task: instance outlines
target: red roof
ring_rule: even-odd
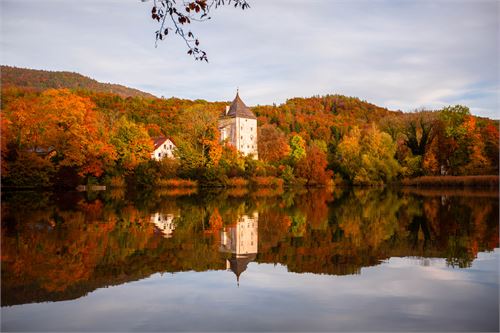
[[[175,146],[175,144],[172,139],[170,139],[164,136],[160,136],[152,139],[154,143],[154,150],[158,149],[159,147],[167,141],[167,139],[170,140]]]

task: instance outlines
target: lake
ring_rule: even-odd
[[[1,261],[2,265],[1,311],[3,331],[499,331],[499,197],[497,191],[465,190],[357,189],[287,191],[268,189],[235,189],[222,191],[162,190],[148,192],[126,193],[122,190],[82,193],[3,192],[2,197]]]

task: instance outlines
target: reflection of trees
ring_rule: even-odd
[[[398,223],[396,213],[399,209],[401,205],[401,200],[397,197],[397,193],[388,191],[381,192],[376,190],[356,189],[335,212],[335,217],[339,226],[344,232],[345,237],[355,246],[366,246],[375,248],[395,234]]]
[[[424,210],[427,223],[431,225],[434,233],[432,237],[436,247],[443,250],[442,256],[446,258],[448,263],[453,266],[464,267],[468,267],[479,251],[490,250],[498,246],[498,199],[494,197],[489,199],[480,197],[468,197],[442,196],[424,200]]]
[[[498,246],[498,203],[496,199],[450,197],[445,201],[435,197],[418,197],[410,195],[401,195],[393,191],[372,189],[356,189],[337,199],[327,206],[329,219],[327,227],[320,232],[310,220],[306,209],[308,196],[294,196],[295,205],[287,211],[290,223],[288,231],[274,236],[272,241],[266,244],[267,239],[261,236],[261,249],[269,249],[269,251],[260,251],[259,257],[262,262],[284,263],[291,271],[335,274],[350,274],[358,272],[361,267],[378,264],[381,260],[394,256],[444,257],[451,266],[468,267],[479,251],[490,250]],[[261,233],[274,228],[265,225],[266,217],[262,216],[262,225],[267,227]],[[284,220],[286,216],[281,216],[277,221]],[[297,223],[303,221],[305,216],[307,223]],[[322,211],[320,207],[313,211]]]
[[[230,226],[242,216],[258,211],[258,253],[255,261],[263,263],[283,263],[290,271],[335,274],[357,274],[362,267],[378,264],[381,260],[394,256],[443,257],[451,266],[468,267],[478,252],[498,248],[498,196],[489,197],[484,193],[479,196],[437,196],[433,193],[416,195],[377,189],[357,189],[352,191],[334,193],[324,190],[288,191],[281,194],[271,193],[267,196],[222,191],[174,196],[170,193],[138,193],[127,198],[123,194],[103,193],[88,197],[75,193],[62,196],[28,193],[4,195],[2,202],[2,305],[38,301],[71,299],[99,287],[121,283],[146,277],[156,272],[200,271],[226,268],[225,260],[230,256],[219,252],[220,230]],[[175,228],[171,238],[165,239],[151,221],[151,216],[155,213],[174,216]]]
[[[203,235],[203,211],[190,204],[186,209],[189,218],[179,219],[174,239],[167,241],[155,230],[156,226],[151,221],[147,210],[140,211],[132,205],[120,203],[115,207],[111,204],[105,204],[98,199],[90,202],[81,199],[70,211],[53,204],[38,210],[27,207],[20,211],[15,203],[2,203],[2,305],[41,300],[54,300],[78,297],[98,286],[110,285],[145,277],[156,272],[172,272],[190,270],[222,269],[224,264],[210,238]],[[172,209],[170,200],[159,210],[168,212]]]

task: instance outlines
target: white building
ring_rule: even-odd
[[[165,157],[171,158],[175,158],[174,154],[173,153],[176,148],[176,147],[172,140],[162,136],[153,139],[154,143],[154,150],[151,155],[151,158],[159,161]]]
[[[240,217],[235,225],[223,228],[221,231],[221,241],[220,252],[233,253],[230,259],[226,261],[226,268],[232,270],[237,277],[237,281],[239,286],[239,278],[242,272],[246,270],[248,263],[252,262],[255,259],[258,252],[258,213],[255,212],[251,215],[244,215]]]
[[[244,155],[252,155],[254,159],[258,159],[257,134],[257,118],[239,97],[239,92],[236,96],[231,105],[226,107],[226,112],[219,118],[218,126],[220,133],[221,141],[225,141],[231,144],[240,152]]]
[[[174,231],[176,226],[174,222],[174,214],[164,214],[157,212],[151,215],[151,221],[165,238],[168,238],[172,237]]]

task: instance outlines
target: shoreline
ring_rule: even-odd
[[[132,188],[148,190],[155,189],[197,189],[208,190],[212,189],[217,190],[248,189],[303,189],[334,188],[384,188],[388,187],[404,189],[455,190],[466,190],[470,189],[487,190],[499,190],[500,177],[493,175],[480,175],[478,176],[425,176],[408,179],[403,179],[397,182],[386,184],[377,184],[355,185],[344,182],[344,183],[325,185],[314,185],[292,184],[291,185],[259,184],[250,183],[234,185],[217,185],[199,184],[187,186],[177,186],[173,185],[167,186],[162,185],[154,186],[132,186]],[[0,191],[68,191],[77,191],[77,188],[52,186],[48,187],[34,187],[27,186],[21,187],[0,185]],[[118,186],[104,185],[104,190],[123,189],[131,188],[128,186]]]

